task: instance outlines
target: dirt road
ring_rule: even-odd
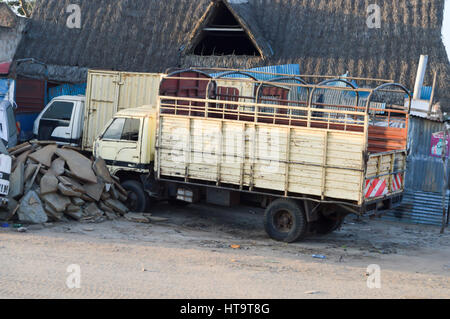
[[[94,224],[67,223],[30,227],[26,233],[19,233],[11,229],[0,229],[0,298],[385,298],[450,298],[450,230],[440,236],[438,227],[417,226],[366,219],[358,221],[350,215],[341,230],[331,235],[310,238],[303,242],[289,245],[268,239],[262,225],[262,210],[243,206],[231,209],[200,205],[178,208],[159,203],[153,210],[154,216],[169,217],[167,222],[141,224],[120,220]],[[381,269],[381,288],[368,289],[366,267],[376,263]],[[80,265],[80,288],[68,289],[69,265]],[[312,258],[313,254],[324,255],[326,259]],[[240,245],[235,250],[229,245]]]

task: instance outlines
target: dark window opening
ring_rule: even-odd
[[[221,3],[215,10],[207,26],[203,28],[199,43],[194,47],[193,52],[196,55],[237,55],[260,56],[259,51],[246,33],[242,26],[224,4]]]
[[[71,119],[72,114],[74,105],[74,103],[70,102],[61,102],[57,101],[52,104],[46,111],[43,115],[41,119],[59,120],[70,121]]]

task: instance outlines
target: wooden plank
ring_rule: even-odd
[[[222,155],[223,149],[222,151],[223,145],[223,135],[224,137],[223,130],[223,122],[220,122],[220,138],[219,151],[217,155],[217,176],[216,185],[218,186],[220,185],[221,177],[221,171]],[[206,115],[207,117],[207,112]]]
[[[241,147],[241,150],[242,148],[244,155],[246,152],[246,126],[245,121],[242,125]],[[244,170],[245,160],[243,157],[240,167],[240,182],[239,182],[241,191],[243,189],[244,181],[244,175],[245,171]]]
[[[251,164],[250,168],[251,172],[250,174],[251,178],[250,187],[250,191],[252,191],[254,187],[254,177],[255,171],[254,169],[256,157],[257,137],[258,136],[257,131],[257,126],[255,123],[253,126],[253,131],[252,142],[251,146],[252,146],[251,160]]]
[[[192,120],[189,116],[189,119],[187,123],[188,132],[187,136],[188,138],[187,147],[187,151],[185,154],[186,158],[185,159],[185,182],[188,182],[189,180],[189,166],[191,154],[191,132]]]
[[[324,142],[323,163],[322,163],[324,168],[327,167],[328,161],[328,131],[325,131],[324,134]],[[322,201],[323,200],[325,199],[326,179],[326,169],[323,169],[322,172],[321,194]]]
[[[291,149],[291,128],[288,128],[287,131],[287,136],[286,141],[287,139],[286,154],[286,163],[290,163]],[[288,194],[289,188],[289,183],[290,165],[288,164],[286,165],[285,166],[285,195],[287,198]]]
[[[393,176],[395,164],[395,153],[391,155],[390,172],[388,185],[389,193],[392,193],[393,189]]]

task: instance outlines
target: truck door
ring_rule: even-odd
[[[68,101],[55,101],[47,106],[42,116],[39,121],[38,134],[37,135],[38,140],[48,140],[71,144],[72,142],[73,121],[72,116],[74,109],[74,102]]]
[[[141,161],[141,147],[139,142],[139,138],[142,130],[142,120],[134,118],[115,118],[108,127],[98,141],[98,150],[97,155],[101,153],[101,157],[111,166],[130,168],[139,168]]]

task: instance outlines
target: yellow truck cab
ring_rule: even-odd
[[[146,176],[152,171],[155,152],[156,117],[157,113],[156,107],[152,106],[144,106],[138,108],[128,109],[118,112],[107,125],[95,142],[94,151],[94,157],[100,157],[105,160],[110,170],[111,174],[120,178],[124,187],[133,193],[132,201],[135,207],[130,207],[138,211],[144,210],[147,201],[145,193],[141,185],[143,181],[141,177]]]

